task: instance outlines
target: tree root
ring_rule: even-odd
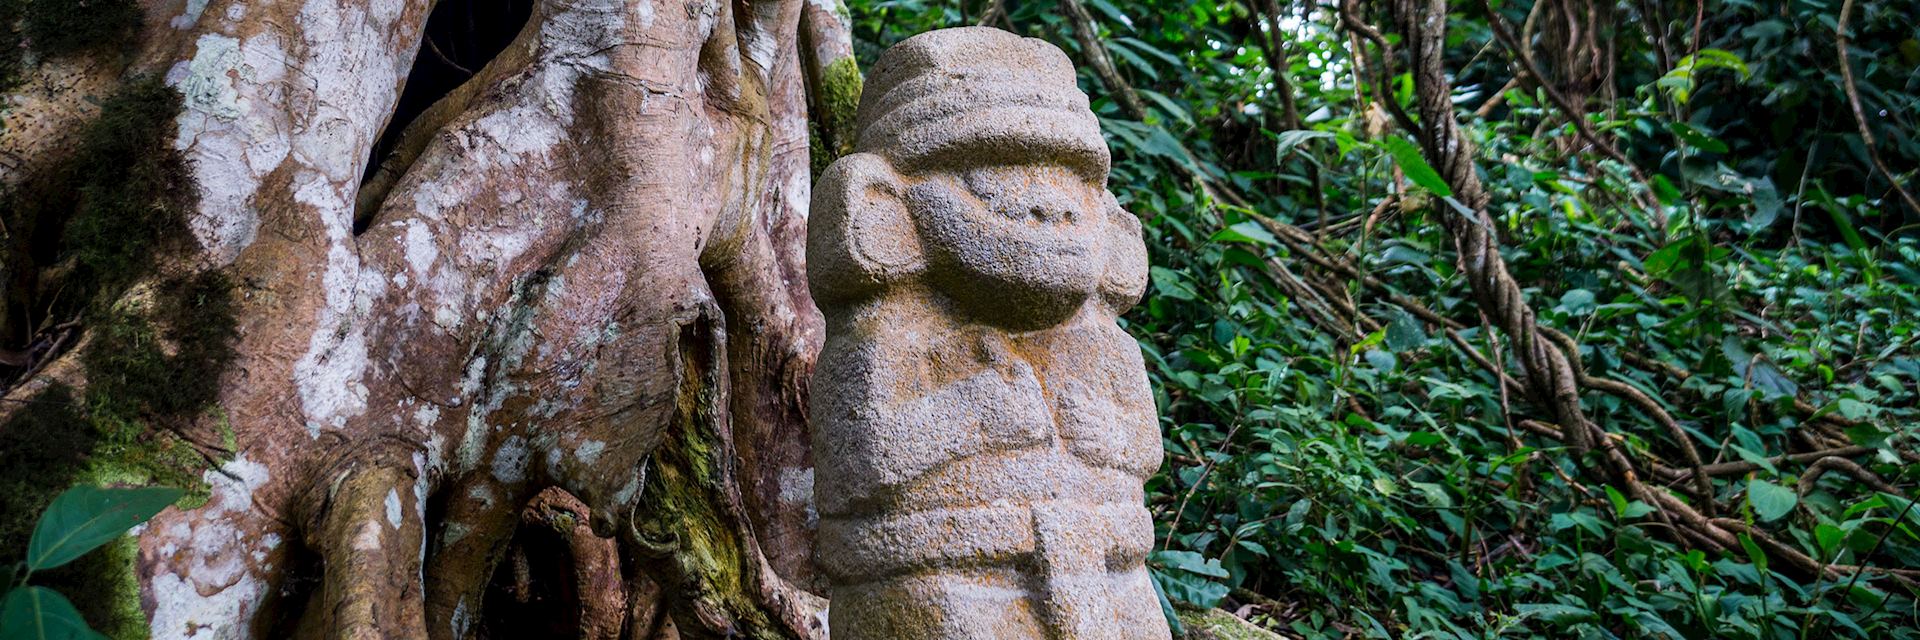
[[[426,637],[423,590],[420,580],[423,527],[415,494],[416,472],[391,466],[355,466],[340,474],[329,494],[326,507],[311,532],[310,546],[320,551],[325,563],[325,589],[320,606],[327,637],[336,640],[381,640]]]

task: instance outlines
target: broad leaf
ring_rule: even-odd
[[[1515,611],[1522,616],[1536,617],[1548,622],[1559,624],[1568,624],[1589,621],[1599,618],[1597,614],[1586,608],[1572,605],[1553,603],[1522,603],[1515,605]]]
[[[1161,584],[1162,580],[1156,575],[1154,579],[1150,581],[1154,586],[1156,598],[1160,605],[1162,613],[1172,630],[1173,636],[1177,638],[1186,636],[1183,623],[1179,619],[1177,612]]]
[[[57,496],[42,515],[29,543],[26,561],[29,572],[61,566],[118,537],[134,526],[144,522],[180,498],[184,492],[168,487],[124,488],[103,488],[83,485],[71,488]]]
[[[1419,150],[1412,144],[1399,137],[1388,137],[1385,142],[1387,149],[1408,179],[1424,189],[1443,197],[1449,197],[1453,195],[1450,187],[1423,158]]]
[[[1323,131],[1309,130],[1289,130],[1274,135],[1276,143],[1275,155],[1279,159],[1285,159],[1294,148],[1308,141],[1318,139],[1334,139],[1335,134]]]
[[[1222,567],[1217,559],[1206,558],[1197,552],[1173,550],[1156,552],[1152,554],[1152,560],[1169,568],[1212,577],[1225,578],[1229,577],[1229,573]]]
[[[1169,599],[1202,608],[1210,608],[1218,605],[1228,594],[1230,590],[1226,585],[1192,574],[1183,572],[1165,572],[1155,571],[1151,574]]]
[[[1765,521],[1775,520],[1791,512],[1798,502],[1798,496],[1791,490],[1765,480],[1755,479],[1749,482],[1747,496],[1749,504],[1753,507],[1755,514]]]
[[[43,587],[25,586],[12,590],[0,606],[0,639],[13,640],[106,640],[104,636],[92,630],[69,601],[57,592]]]
[[[1685,123],[1675,122],[1669,124],[1669,129],[1688,145],[1710,153],[1724,153],[1728,151],[1727,144]]]
[[[1210,240],[1220,242],[1238,242],[1255,244],[1278,245],[1277,240],[1272,234],[1256,222],[1252,221],[1244,221],[1230,226],[1217,232],[1211,236]]]

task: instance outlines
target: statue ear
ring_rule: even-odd
[[[1107,262],[1099,290],[1101,298],[1116,316],[1133,307],[1141,298],[1145,291],[1148,279],[1148,259],[1140,222],[1137,217],[1120,206],[1109,193],[1106,197],[1108,225],[1106,252]]]
[[[917,274],[924,269],[925,261],[917,231],[904,204],[904,180],[886,159],[873,153],[858,153],[836,160],[822,175],[814,188],[808,225],[807,268],[811,293],[820,304],[853,302],[876,294],[891,284]]]

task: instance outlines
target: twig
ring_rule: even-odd
[[[1005,7],[1005,0],[990,0],[988,5],[976,24],[979,26],[990,26],[999,21],[1004,21],[1006,18]]]
[[[1169,532],[1166,539],[1163,543],[1163,549],[1170,548],[1173,538],[1177,534],[1180,521],[1188,503],[1193,496],[1206,482],[1211,473],[1217,465],[1216,459],[1209,459],[1199,476],[1185,494],[1177,507],[1169,528]],[[1241,421],[1235,421],[1224,438],[1216,449],[1216,454],[1223,453],[1241,426]]]
[[[1360,20],[1354,6],[1354,0],[1339,0],[1339,12],[1342,23],[1349,31],[1357,34],[1375,45],[1381,52],[1381,71],[1376,79],[1376,90],[1379,94],[1373,102],[1384,107],[1401,127],[1409,131],[1420,131],[1420,126],[1399,105],[1385,89],[1387,80],[1396,77],[1393,65],[1394,55],[1385,37],[1376,29]],[[1356,57],[1361,53],[1356,44]]]
[[[1897,176],[1890,171],[1879,153],[1875,139],[1865,118],[1850,64],[1847,33],[1853,6],[1853,0],[1844,0],[1836,26],[1836,42],[1844,89],[1867,154],[1873,165],[1886,176],[1893,189],[1911,210],[1920,213],[1920,203],[1901,185]]]
[[[1144,103],[1139,95],[1120,74],[1099,38],[1092,16],[1080,0],[1060,0],[1060,5],[1071,26],[1084,58],[1117,101],[1124,112],[1132,119],[1144,121],[1147,113]]]
[[[440,61],[457,70],[469,77],[474,76],[475,72],[458,63],[441,51],[437,44],[432,37],[423,37],[430,50]]]
[[[1657,231],[1664,234],[1669,222],[1658,201],[1652,197],[1649,179],[1639,167],[1610,143],[1600,137],[1593,129],[1584,112],[1559,90],[1540,69],[1523,43],[1516,40],[1500,15],[1492,9],[1487,0],[1479,0],[1488,15],[1488,23],[1494,34],[1517,57],[1523,72],[1534,79],[1536,84],[1544,90],[1551,102],[1563,112],[1574,126],[1579,137],[1604,155],[1622,164],[1642,187],[1637,196],[1641,203],[1652,215]]]

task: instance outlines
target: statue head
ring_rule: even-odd
[[[927,33],[890,48],[872,68],[859,109],[857,152],[830,166],[815,188],[809,236],[810,282],[815,299],[828,308],[860,303],[898,286],[923,285],[955,304],[952,310],[970,320],[1017,331],[1053,326],[1074,315],[1092,295],[1105,291],[1129,304],[1144,286],[1144,254],[1139,249],[1138,223],[1105,190],[1110,157],[1085,95],[1077,89],[1073,67],[1064,54],[1048,43],[989,28],[960,28]]]

